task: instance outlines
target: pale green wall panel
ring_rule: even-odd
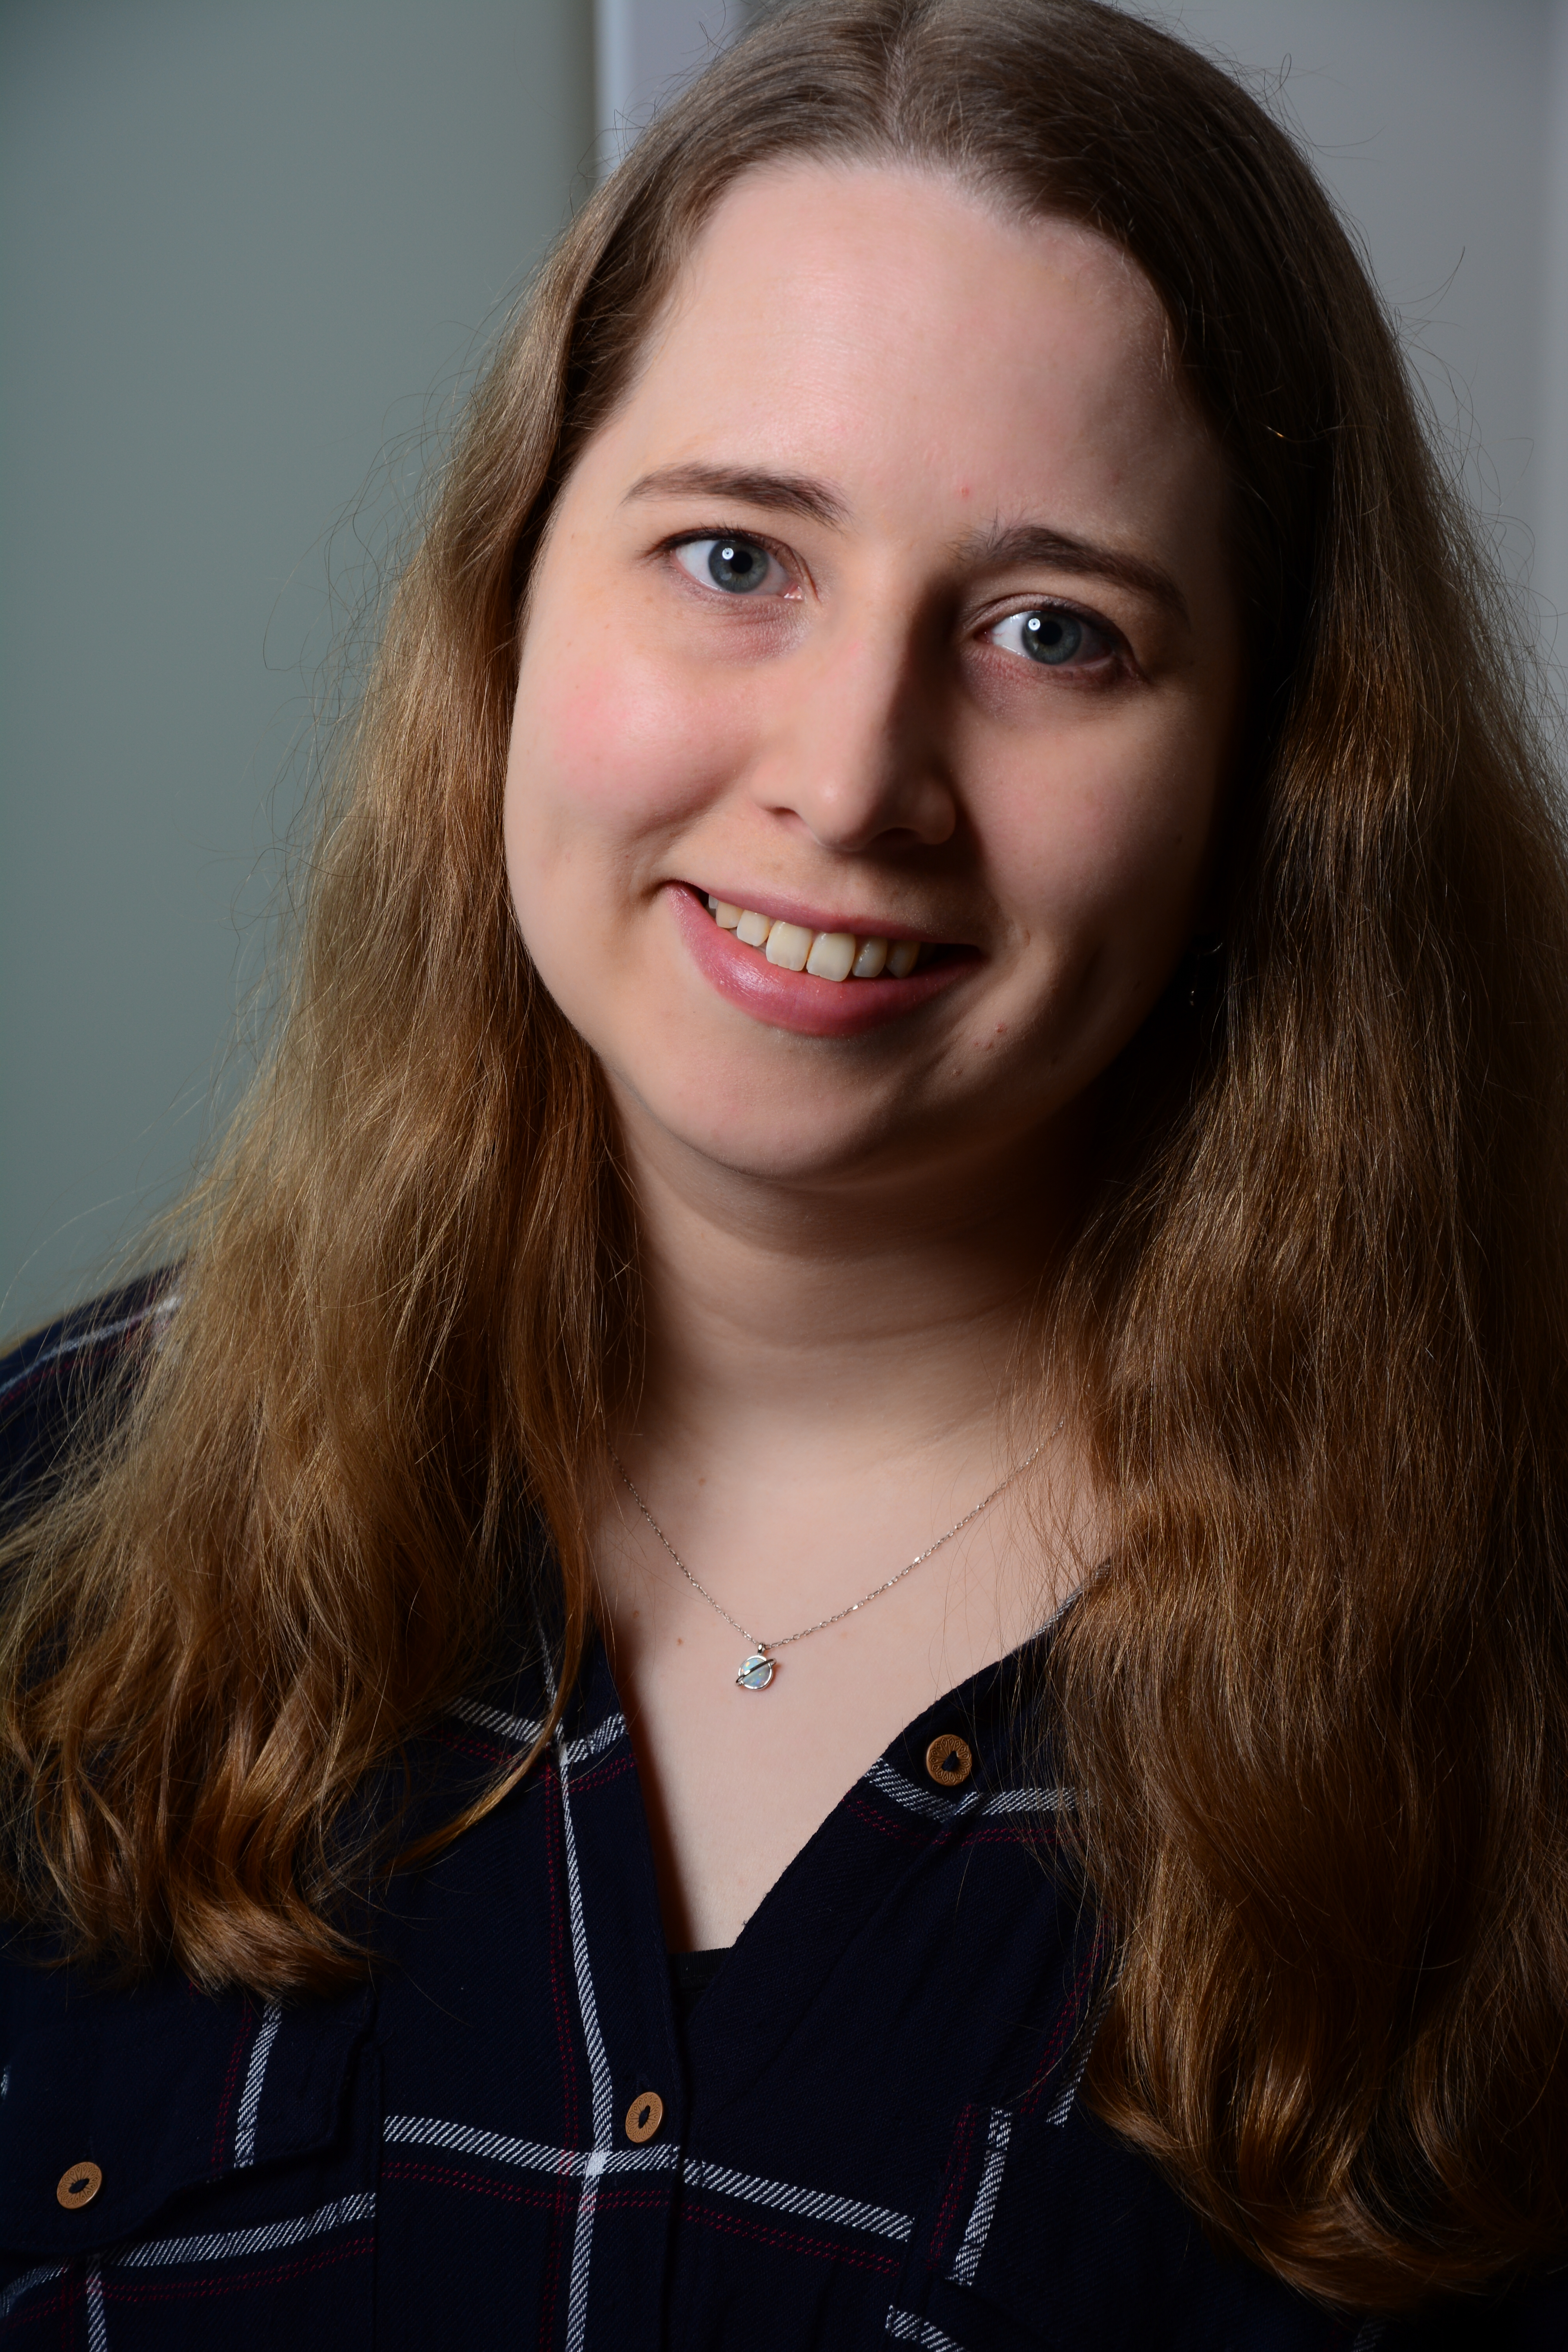
[[[290,744],[309,719],[312,675],[328,641],[327,570],[351,599],[368,583],[350,508],[382,542],[481,334],[590,184],[594,121],[591,0],[10,0],[0,11],[0,1322],[14,1329],[90,1280],[115,1239],[181,1179],[201,1130],[210,1077],[257,951],[275,839],[291,807]]]

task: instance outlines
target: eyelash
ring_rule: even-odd
[[[995,646],[999,633],[1011,623],[1040,615],[1077,625],[1089,636],[1100,640],[1101,650],[1080,664],[1041,662],[1020,648],[1016,652],[1004,648],[1007,658],[1032,669],[1058,667],[1068,677],[1100,670],[1110,663],[1122,667],[1131,660],[1123,638],[1110,625],[1091,613],[1051,598],[1023,604],[985,625],[981,634],[984,644]],[[679,534],[663,542],[659,552],[679,558],[683,550],[719,542],[752,547],[763,552],[788,575],[793,562],[784,547],[755,530],[712,526]],[[743,593],[729,594],[716,584],[709,587],[683,564],[682,571],[700,593],[739,604],[752,600]]]

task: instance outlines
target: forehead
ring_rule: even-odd
[[[1037,507],[1052,477],[1072,476],[1079,502],[1124,499],[1133,477],[1145,485],[1215,456],[1172,361],[1166,318],[1150,281],[1118,247],[1089,228],[1057,217],[1020,218],[945,174],[897,166],[808,163],[758,169],[731,186],[700,235],[656,323],[618,422],[630,437],[658,446],[659,459],[730,455],[760,463],[857,473],[863,489],[895,492],[914,462],[961,502]]]

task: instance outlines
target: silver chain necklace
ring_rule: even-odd
[[[891,1577],[844,1608],[776,1641],[761,1641],[740,1623],[698,1580],[659,1526],[618,1457],[611,1450],[609,1457],[649,1527],[692,1589],[752,1646],[734,1678],[737,1687],[751,1693],[766,1689],[774,1678],[778,1662],[774,1654],[854,1614],[903,1581],[915,1570],[978,1517],[1027,1469],[1044,1448],[1044,1440],[980,1502],[943,1534]]]

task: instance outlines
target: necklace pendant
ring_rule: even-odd
[[[735,1677],[736,1685],[744,1691],[754,1692],[764,1690],[771,1683],[775,1674],[775,1662],[763,1651],[756,1651],[746,1657]]]

